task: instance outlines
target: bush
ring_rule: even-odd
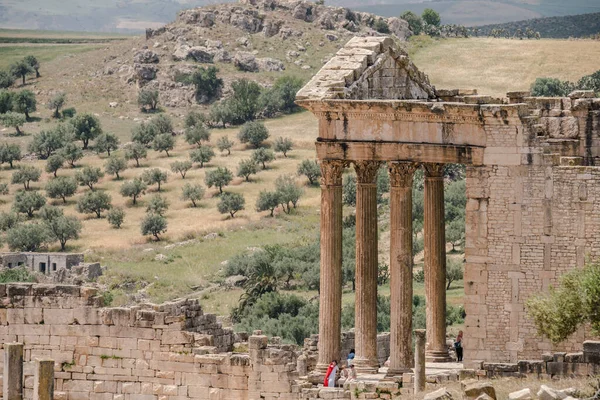
[[[78,212],[83,213],[95,213],[97,218],[101,218],[101,212],[111,209],[111,199],[110,195],[104,192],[100,191],[88,191],[80,198],[77,204],[77,208]]]
[[[188,200],[192,202],[193,207],[197,207],[197,202],[203,198],[205,193],[205,189],[201,185],[197,184],[192,184],[186,183],[182,190],[182,200]]]
[[[141,231],[142,235],[153,235],[156,239],[156,241],[160,241],[160,234],[166,232],[167,228],[167,219],[160,215],[151,213],[146,215],[142,221],[141,227]]]
[[[373,28],[378,32],[384,34],[389,34],[390,32],[389,26],[385,19],[381,18],[380,18],[374,23]]]
[[[240,194],[234,193],[223,193],[220,201],[217,206],[218,210],[221,214],[225,214],[229,213],[232,219],[235,215],[239,211],[244,210],[245,201],[244,197]]]
[[[423,25],[423,21],[421,17],[410,11],[405,11],[399,18],[403,19],[408,22],[410,30],[412,31],[414,35],[419,35],[422,31]]]
[[[219,93],[223,85],[223,80],[217,77],[218,69],[213,66],[209,66],[208,68],[200,67],[190,76],[190,81],[196,88],[196,98],[199,103],[207,103],[216,97]]]
[[[23,184],[25,190],[30,190],[30,182],[38,182],[41,176],[41,170],[33,166],[29,165],[22,165],[13,173],[11,181],[12,184]]]
[[[224,167],[219,167],[207,172],[205,177],[205,181],[208,188],[214,187],[218,188],[220,193],[223,194],[223,187],[227,186],[233,180],[233,176],[232,172],[228,169]]]
[[[186,128],[195,127],[193,126],[203,125],[207,122],[207,118],[205,114],[198,112],[195,111],[191,111],[186,115],[184,123]]]
[[[248,183],[250,180],[250,175],[256,174],[258,171],[257,165],[255,161],[250,159],[244,159],[246,160],[241,160],[238,166],[237,176],[239,177],[243,177]]]
[[[179,173],[182,177],[182,179],[185,179],[187,173],[192,167],[192,162],[190,161],[176,161],[176,162],[170,164],[171,170],[174,173]]]
[[[107,219],[109,223],[112,227],[116,229],[120,229],[124,221],[125,216],[125,212],[122,208],[118,207],[112,207],[107,213]]]
[[[422,18],[425,23],[432,26],[439,27],[441,23],[441,19],[439,13],[430,8],[426,8],[423,12],[422,14]]]
[[[12,207],[13,210],[18,213],[24,213],[30,218],[34,217],[34,212],[39,210],[46,204],[46,200],[43,195],[36,191],[20,191],[16,193]]]
[[[0,272],[0,283],[23,282],[35,282],[35,277],[31,273],[26,267],[20,267],[16,268],[5,269]]]
[[[72,107],[71,108],[67,108],[62,111],[62,114],[63,118],[73,118],[76,114],[76,109]]]
[[[217,148],[222,152],[226,150],[227,150],[228,154],[226,155],[231,155],[231,148],[233,147],[234,143],[234,142],[229,140],[228,136],[223,136],[218,139],[217,144]]]
[[[90,141],[98,137],[102,132],[101,124],[99,119],[93,115],[88,113],[84,113],[76,116],[71,121],[74,131],[75,139],[83,141],[83,150],[87,149]]]
[[[262,144],[269,136],[269,131],[262,122],[248,122],[241,128],[238,134],[238,137],[241,143],[249,143],[255,148],[259,148]]]
[[[265,168],[266,170],[266,163],[272,162],[275,158],[275,155],[272,150],[267,149],[263,148],[259,148],[255,150],[254,150],[252,154],[252,160],[257,164],[262,164],[263,171]]]
[[[154,168],[152,169],[148,169],[144,171],[141,177],[142,181],[149,185],[157,184],[157,189],[160,193],[161,189],[161,183],[167,182],[167,173],[158,168]]]
[[[298,165],[298,169],[297,171],[298,175],[303,175],[307,177],[311,186],[318,182],[318,180],[321,176],[321,170],[319,165],[316,160],[304,160]]]
[[[531,88],[531,96],[548,97],[564,97],[571,93],[576,87],[570,82],[566,81],[562,81],[558,79],[554,78],[537,78],[533,84]]]
[[[47,229],[43,224],[33,223],[29,223],[16,226],[7,231],[6,240],[10,250],[14,251],[35,252],[40,250],[43,246],[49,242],[49,235]]]
[[[14,93],[14,92],[4,89],[3,90],[0,86],[0,115],[9,112],[13,110],[12,105],[12,101]],[[1,75],[2,71],[0,71],[0,85],[1,85],[2,76]]]
[[[142,89],[138,95],[138,104],[143,112],[152,111],[156,111],[159,101],[159,91],[150,89]]]
[[[105,170],[107,174],[115,175],[116,180],[120,179],[119,173],[127,169],[127,161],[123,158],[118,156],[112,155],[106,160],[105,165]]]
[[[199,163],[201,168],[203,168],[205,163],[209,162],[214,158],[215,154],[212,148],[204,146],[190,152],[190,158],[192,162]]]
[[[594,73],[583,77],[578,81],[577,88],[581,90],[592,90],[597,94],[595,95],[600,95],[600,69]]]
[[[61,198],[65,204],[67,198],[72,196],[76,193],[77,187],[77,183],[75,179],[71,177],[65,177],[61,176],[51,180],[47,182],[45,189],[46,193],[49,198],[56,199]]]
[[[134,205],[137,203],[137,200],[143,193],[144,195],[147,188],[146,182],[145,184],[140,178],[136,178],[131,181],[128,181],[123,184],[120,189],[120,194],[125,197],[131,197]]]

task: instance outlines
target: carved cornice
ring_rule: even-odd
[[[342,160],[320,160],[321,175],[321,186],[342,186],[342,174],[347,165],[347,162]]]
[[[350,120],[395,121],[424,122],[443,123],[460,123],[475,124],[479,125],[481,122],[478,115],[461,115],[459,114],[453,115],[446,112],[442,114],[418,112],[391,112],[387,113],[375,112],[346,112],[324,111],[315,111],[314,114],[317,118],[328,121],[337,120]]]
[[[392,187],[412,187],[413,181],[414,173],[418,167],[418,164],[413,162],[392,162],[389,167],[390,183]]]
[[[443,178],[444,164],[438,163],[424,163],[423,166],[426,178]]]
[[[372,161],[353,161],[357,176],[357,183],[362,184],[376,184],[377,174],[382,162],[377,161]]]

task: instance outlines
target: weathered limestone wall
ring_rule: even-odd
[[[223,329],[213,314],[204,314],[196,300],[181,300],[159,305],[146,304],[129,308],[102,308],[102,301],[95,289],[64,285],[0,284],[0,339],[1,343],[20,342],[25,345],[25,397],[31,400],[33,384],[33,364],[36,359],[55,359],[55,399],[129,400],[236,399],[291,399],[292,386],[297,376],[295,346],[283,345],[269,347],[266,336],[251,336],[248,341],[249,354],[230,353],[235,337],[230,329]]]
[[[599,100],[561,99],[525,99],[531,108],[527,116],[510,106],[486,107],[483,122],[487,138],[483,166],[467,168],[467,233],[465,281],[465,309],[466,313],[465,360],[515,361],[534,357],[545,351],[580,351],[586,336],[583,329],[563,344],[556,346],[538,336],[531,320],[526,315],[525,304],[528,298],[556,284],[560,276],[573,268],[583,266],[587,255],[597,259],[600,254],[599,240],[600,222],[600,168],[592,166],[598,154],[596,143],[600,130],[597,120]]]
[[[9,268],[13,268],[21,266],[25,266],[35,272],[43,273],[48,275],[52,274],[60,269],[66,268],[68,269],[84,262],[84,255],[76,253],[27,253],[0,253],[0,267]]]

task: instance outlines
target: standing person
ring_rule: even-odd
[[[335,387],[335,380],[338,369],[337,362],[337,360],[333,360],[330,364],[327,371],[324,381],[324,386],[327,387]]]
[[[458,334],[456,338],[456,340],[454,344],[454,347],[456,351],[457,359],[458,362],[462,362],[463,358],[463,349],[462,344],[463,336],[463,332],[461,329]]]
[[[355,356],[355,350],[356,349],[352,348],[349,353],[347,359],[347,366],[349,366],[353,364]]]

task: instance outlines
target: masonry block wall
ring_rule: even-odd
[[[553,99],[526,99],[527,105],[511,106],[482,106],[486,139],[483,166],[467,167],[467,228],[465,294],[466,323],[465,356],[470,360],[515,361],[534,357],[545,351],[579,351],[587,335],[583,329],[563,344],[556,346],[538,336],[531,320],[527,315],[525,305],[528,298],[557,284],[561,275],[574,268],[583,266],[587,256],[598,259],[600,235],[600,167],[595,167],[598,151],[600,99]]]
[[[235,337],[230,329],[223,329],[213,314],[204,314],[196,300],[180,300],[159,305],[145,304],[129,308],[102,308],[102,300],[95,289],[63,285],[9,284],[0,286],[0,339],[2,343],[22,342],[25,348],[25,397],[31,400],[33,383],[33,360],[49,358],[55,360],[55,398],[70,400],[145,400],[220,399],[243,400],[288,398],[297,375],[295,346],[268,346],[266,336],[251,336],[249,340],[250,355],[230,353]]]

